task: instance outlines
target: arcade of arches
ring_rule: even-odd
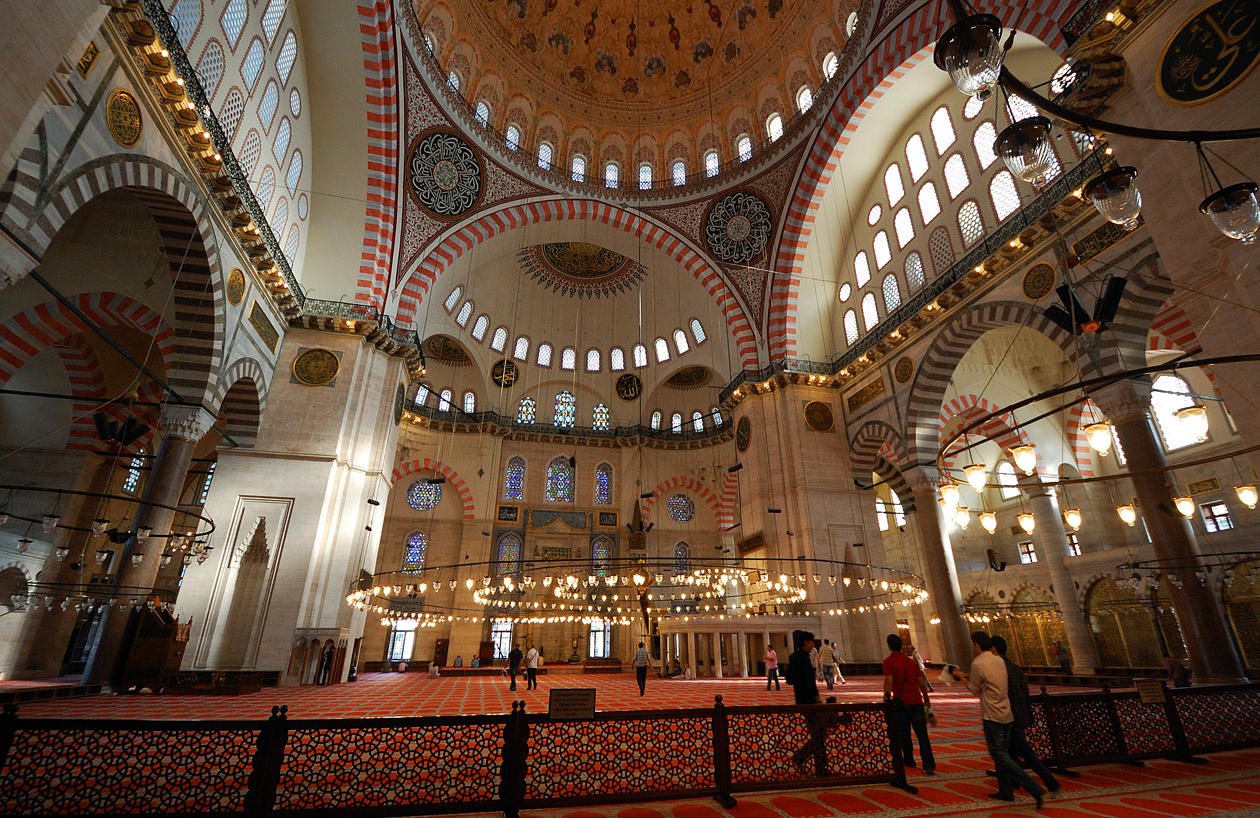
[[[550,4],[386,0],[357,6],[319,0],[60,0],[1,34],[8,45],[0,130],[0,484],[0,672],[6,679],[117,678],[132,600],[160,599],[188,629],[183,669],[276,672],[282,685],[331,684],[389,665],[501,660],[513,642],[541,647],[548,663],[626,662],[645,635],[658,662],[678,660],[700,676],[756,675],[764,648],[802,627],[833,637],[849,661],[878,661],[886,633],[907,629],[928,661],[967,663],[969,629],[1002,633],[1023,665],[1089,672],[1161,669],[1166,654],[1185,661],[1197,681],[1240,679],[1260,666],[1260,515],[1234,487],[1256,482],[1250,449],[1260,443],[1255,364],[1197,365],[1197,359],[1258,350],[1253,248],[1221,236],[1183,194],[1200,188],[1188,148],[1080,133],[1056,124],[1051,177],[1039,190],[1015,178],[991,150],[995,132],[1033,112],[1027,102],[965,99],[930,59],[942,22],[921,2],[751,4],[730,21],[656,2],[590,15]],[[977,5],[1018,29],[1007,66],[1114,120],[1205,128],[1251,127],[1260,71],[1199,106],[1172,106],[1152,85],[1163,46],[1196,4],[1139,0],[1116,23],[1073,2]],[[471,578],[542,572],[549,561],[604,567],[644,559],[800,575],[806,602],[746,609],[733,594],[650,620],[556,617],[516,622],[474,602]],[[1080,192],[1083,181],[1117,160],[1142,166],[1142,222],[1128,231],[1105,221]],[[1098,333],[1069,332],[1045,316],[1065,280],[1091,305],[1113,277],[1127,279],[1115,320]],[[924,604],[867,607],[854,582],[874,565],[923,577]],[[346,604],[363,576],[393,572],[415,575],[392,617]],[[1002,409],[1085,378],[1180,360],[1175,370]],[[1249,141],[1218,148],[1234,167],[1255,169],[1260,151]],[[470,584],[437,582],[416,593],[429,569],[465,565]],[[1107,418],[1115,432],[1104,455],[1090,447],[1084,427]],[[850,563],[842,583],[799,567],[813,560]],[[962,486],[956,504],[941,504],[943,468]],[[1016,467],[1011,449],[1035,444],[1035,466]],[[961,478],[970,463],[988,471],[979,491]],[[1205,434],[1181,409],[1204,406]]]

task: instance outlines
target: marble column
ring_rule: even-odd
[[[934,467],[920,467],[904,473],[913,493],[916,508],[915,516],[921,537],[929,599],[940,621],[941,641],[947,654],[940,661],[968,667],[972,656],[970,634],[962,613],[962,599],[953,555],[943,511],[938,501],[939,474]]]
[[[715,630],[712,635],[713,664],[714,674],[714,678],[719,679],[723,678],[722,655],[721,644],[722,634]]]
[[[692,678],[698,678],[698,665],[696,657],[696,643],[694,631],[688,630],[686,634],[686,644],[687,662],[692,672]]]
[[[1169,583],[1168,589],[1188,650],[1196,682],[1230,682],[1245,678],[1244,669],[1229,633],[1220,604],[1214,594],[1200,582],[1196,572],[1202,565],[1199,548],[1189,522],[1176,511],[1172,501],[1174,493],[1166,468],[1167,463],[1150,414],[1149,385],[1124,381],[1104,388],[1093,396],[1114,427],[1127,458],[1130,478],[1136,491],[1141,516],[1147,526],[1157,558],[1173,568],[1163,571],[1178,578],[1181,588]]]
[[[160,441],[132,526],[132,537],[124,545],[118,558],[114,587],[120,600],[146,595],[144,589],[153,589],[161,565],[161,554],[169,548],[169,537],[163,536],[170,531],[176,512],[160,506],[177,506],[187,476],[195,446],[215,422],[213,417],[201,407],[169,406],[163,410],[159,426]],[[105,608],[100,627],[101,635],[85,670],[84,682],[109,682],[116,687],[121,678],[126,625],[130,616],[130,610],[111,607]],[[137,541],[134,533],[141,528],[149,528],[153,534],[142,543]],[[132,563],[136,554],[141,558],[139,565]]]
[[[734,636],[738,641],[738,648],[742,677],[747,679],[750,675],[749,668],[749,659],[747,641],[747,636],[744,632],[739,632]]]
[[[1082,609],[1078,603],[1074,582],[1065,562],[1071,554],[1068,538],[1054,492],[1035,475],[1024,475],[1019,478],[1020,486],[1029,499],[1036,526],[1034,539],[1041,546],[1040,553],[1048,568],[1068,644],[1073,672],[1079,674],[1095,673],[1098,663],[1094,643]]]

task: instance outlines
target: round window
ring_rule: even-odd
[[[432,509],[439,503],[441,495],[441,486],[437,484],[432,484],[424,480],[418,480],[409,487],[407,494],[408,503],[413,509],[424,510]]]

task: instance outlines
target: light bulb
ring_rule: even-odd
[[[1134,526],[1137,519],[1137,513],[1133,504],[1121,504],[1116,507],[1117,514],[1124,523],[1129,526]]]
[[[960,498],[960,493],[958,485],[952,482],[946,482],[941,485],[939,491],[947,509],[956,507]]]
[[[1192,518],[1195,514],[1195,503],[1192,497],[1188,496],[1179,496],[1173,498],[1173,502],[1180,514],[1184,517],[1188,519]]]
[[[60,516],[55,514],[45,514],[42,519],[42,526],[44,533],[51,533],[53,529],[57,527],[60,521]]]
[[[97,518],[91,522],[91,530],[94,535],[100,535],[109,527],[109,519]]]
[[[1027,475],[1031,475],[1035,472],[1037,463],[1036,448],[1035,444],[1030,443],[1011,448],[1010,451],[1016,466]]]
[[[1239,500],[1246,505],[1249,509],[1255,509],[1258,500],[1257,487],[1253,484],[1242,484],[1234,487]]]
[[[144,553],[135,553],[131,555],[131,563],[133,567],[138,567],[143,563],[144,557]]]
[[[97,564],[104,564],[109,557],[111,551],[102,549],[95,552],[95,559]]]
[[[1177,410],[1173,413],[1181,422],[1185,431],[1194,436],[1197,442],[1206,441],[1208,434],[1208,424],[1206,407],[1200,404],[1195,404]]]
[[[1069,508],[1063,511],[1064,520],[1067,525],[1074,530],[1079,529],[1082,522],[1082,515],[1079,508]]]
[[[996,531],[997,525],[996,512],[986,511],[979,514],[979,521],[988,534],[992,534]]]
[[[978,492],[983,491],[987,482],[987,474],[985,464],[981,463],[967,465],[963,469],[968,483],[972,488]]]
[[[63,559],[67,556],[69,552],[69,548],[63,545],[57,547],[55,551],[56,558],[59,560]]]
[[[966,529],[966,528],[970,521],[970,515],[969,508],[965,506],[959,506],[956,511],[954,518],[955,522],[960,529]]]
[[[1018,524],[1026,534],[1032,534],[1035,528],[1036,524],[1034,515],[1029,512],[1022,512],[1017,517]]]
[[[1101,455],[1107,455],[1112,445],[1112,425],[1106,421],[1101,421],[1086,426],[1084,430],[1089,446]]]

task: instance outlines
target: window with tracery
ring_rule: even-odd
[[[505,349],[508,335],[506,328],[501,326],[494,331],[490,345],[491,349],[501,352]]]
[[[463,409],[465,413],[471,414],[476,411],[476,394],[472,391],[466,391],[463,397]]]
[[[452,311],[459,302],[462,295],[462,287],[456,286],[448,296],[444,303],[444,307],[448,313]]]
[[[619,170],[618,165],[614,162],[609,162],[605,164],[604,175],[605,186],[609,188],[614,188],[618,187],[619,181]]]
[[[545,141],[539,144],[538,155],[538,163],[540,168],[545,169],[550,169],[552,160],[553,150],[551,145]]]
[[[952,267],[955,259],[951,241],[947,230],[943,227],[938,227],[931,235],[929,241],[929,251],[935,275],[941,275]]]
[[[868,331],[878,324],[879,318],[875,295],[872,293],[867,293],[863,298],[861,304],[863,316],[864,329]]]
[[[718,152],[714,149],[707,150],[703,157],[705,172],[706,177],[712,177],[717,175],[720,169],[720,162]]]
[[[476,106],[475,111],[475,118],[477,122],[483,126],[488,126],[491,113],[489,106],[485,101],[479,101]]]
[[[977,128],[973,137],[973,146],[981,169],[986,170],[997,158],[994,148],[997,134],[994,125],[990,122],[986,121]]]
[[[473,303],[470,301],[465,301],[456,318],[456,323],[461,327],[466,326],[472,314],[474,307]]]
[[[453,397],[453,391],[450,389],[445,389],[439,394],[438,406],[438,410],[447,412],[451,411],[453,407],[452,401]]]
[[[679,354],[683,354],[689,351],[689,344],[684,333],[681,329],[675,330],[673,335],[675,343],[675,346]]]
[[[984,101],[977,96],[969,97],[965,105],[963,115],[966,120],[971,120],[978,116],[983,109]]]
[[[881,269],[891,261],[891,251],[887,233],[881,230],[876,234],[873,244],[874,255],[877,269]]]
[[[683,429],[683,416],[679,413],[674,413],[671,417],[671,431],[676,434],[682,433]]]
[[[907,256],[905,272],[906,270],[907,288],[910,293],[916,292],[923,287],[925,280],[922,258],[918,252],[912,252]]]
[[[592,423],[593,428],[598,431],[607,431],[610,427],[610,412],[607,406],[603,403],[599,403],[593,408]]]
[[[505,474],[504,485],[504,500],[523,500],[526,468],[525,461],[519,457],[513,457],[508,462]]]
[[[407,501],[410,507],[417,510],[426,511],[436,507],[440,501],[441,495],[441,485],[429,482],[425,479],[421,479],[414,482],[408,487],[407,496]]]
[[[576,352],[574,348],[570,347],[566,347],[562,349],[561,358],[561,369],[569,371],[574,370],[576,363]]]
[[[858,323],[856,312],[850,308],[844,315],[843,321],[846,343],[851,346],[856,342],[859,336]]]
[[[686,183],[686,166],[684,160],[679,159],[672,164],[671,173],[674,186],[680,186]]]
[[[498,572],[500,576],[516,573],[519,569],[522,546],[520,538],[515,534],[506,534],[499,541],[497,554]],[[510,623],[509,622],[508,641],[510,646],[511,638]],[[507,658],[505,653],[502,658]]]
[[[574,470],[567,457],[557,457],[549,464],[547,472],[546,498],[547,502],[559,502],[572,503],[573,499]]]
[[[625,362],[624,351],[619,347],[613,347],[610,351],[609,361],[611,371],[622,371],[625,367]]]
[[[693,430],[697,432],[702,432],[704,429],[704,423],[703,414],[699,411],[694,411],[692,417],[692,422]]]
[[[688,523],[694,518],[695,508],[694,502],[685,494],[679,493],[671,496],[667,501],[667,506],[669,515],[675,522],[682,523]]]
[[[536,358],[537,365],[548,368],[551,364],[552,348],[548,343],[543,343],[539,345]]]
[[[592,544],[592,570],[595,575],[601,577],[605,576],[607,572],[611,561],[612,551],[612,544],[609,538],[602,536],[596,538]]]
[[[225,56],[222,48],[216,41],[211,40],[206,47],[198,64],[196,72],[208,99],[213,97],[223,73],[225,65]]]
[[[427,537],[422,531],[414,531],[406,537],[403,560],[402,571],[416,571],[423,570],[427,555]]]
[[[720,426],[724,422],[719,407],[713,407],[710,413],[715,426]]]
[[[970,181],[962,155],[955,152],[946,162],[944,168],[944,173],[950,198],[954,199],[969,186]]]
[[[653,181],[653,170],[651,164],[646,162],[640,164],[638,171],[638,185],[640,190],[646,190],[651,189]]]
[[[927,171],[929,166],[927,156],[922,137],[916,133],[907,140],[905,151],[912,181],[917,182]]]
[[[225,9],[221,19],[221,24],[230,48],[235,49],[245,24],[248,11],[246,0],[230,0]]]
[[[612,467],[607,463],[602,463],[595,469],[595,504],[608,505],[612,503],[613,479]]]
[[[584,157],[580,155],[574,155],[571,161],[571,177],[573,181],[581,182],[585,181],[586,169],[586,161]]]
[[[202,14],[200,0],[178,0],[170,14],[172,24],[180,42],[186,49],[190,42],[200,23]]]
[[[242,63],[241,72],[247,91],[252,93],[262,71],[265,55],[264,45],[260,39],[254,38],[251,42],[250,46]]]
[[[226,136],[230,141],[235,135],[244,112],[244,97],[238,88],[231,88],[219,110],[219,122]]]
[[[449,88],[453,91],[457,93],[460,91],[461,85],[461,80],[459,76],[455,71],[452,70],[448,72],[447,83]]]
[[[703,344],[706,340],[707,336],[700,321],[694,318],[690,320],[689,326],[696,344]]]
[[[957,218],[964,245],[969,248],[984,237],[984,225],[978,206],[975,201],[967,201],[959,209]]]
[[[519,127],[514,124],[509,124],[505,132],[505,141],[508,148],[515,151],[519,149],[521,138],[521,133]]]
[[[576,397],[566,390],[556,395],[553,417],[553,425],[563,428],[573,428],[576,420]]]
[[[655,410],[650,417],[650,428],[654,430],[658,430],[661,428],[662,416],[662,412],[659,410]]]
[[[915,232],[910,212],[908,208],[901,208],[894,218],[894,225],[899,249],[903,248],[914,238]]]
[[[524,424],[532,424],[536,422],[536,402],[534,398],[528,396],[521,399],[518,405],[516,417],[516,422]]]
[[[296,36],[291,29],[286,34],[282,45],[276,60],[276,68],[281,84],[287,84],[296,60],[297,52]]]
[[[882,285],[882,289],[885,302],[885,310],[886,314],[890,314],[900,306],[901,302],[901,297],[898,282],[895,275],[890,274],[884,278]]]
[[[691,570],[690,565],[691,551],[689,545],[683,541],[675,545],[674,551],[675,569],[676,573],[681,574],[687,573]]]
[[[901,177],[899,165],[894,162],[885,171],[884,178],[885,190],[887,194],[889,206],[894,206],[900,201],[904,194],[904,188]]]
[[[751,158],[752,154],[752,144],[749,136],[743,135],[738,138],[736,145],[736,150],[739,161],[744,162]]]
[[[482,341],[488,329],[489,320],[487,315],[481,314],[476,320],[471,331],[471,335],[475,340]]]
[[[940,106],[931,117],[930,125],[936,149],[937,155],[943,155],[948,148],[954,143],[956,136],[949,110],[944,106]]]

